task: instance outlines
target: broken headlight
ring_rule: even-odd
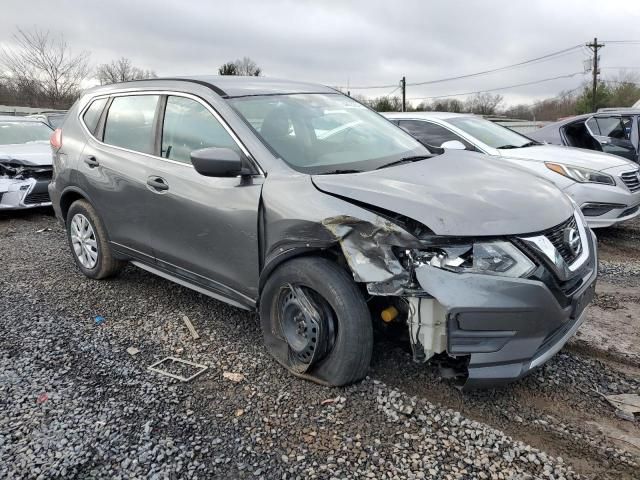
[[[536,267],[534,263],[514,245],[507,241],[489,241],[485,242],[476,242],[470,245],[433,247],[424,249],[403,249],[398,252],[398,257],[406,270],[413,271],[421,266],[427,265],[459,273],[471,273],[512,277],[523,277],[529,275]]]

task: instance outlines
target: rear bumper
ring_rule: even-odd
[[[0,179],[0,210],[12,210],[27,209],[36,207],[51,206],[51,202],[48,191],[49,180],[38,180],[31,178],[25,179]]]
[[[469,357],[468,374],[464,389],[492,387],[519,379],[542,365],[558,352],[584,321],[584,312],[593,295],[597,273],[597,263],[595,241],[590,234],[592,256],[582,272],[581,283],[568,296],[559,290],[554,292],[540,280],[469,274],[458,274],[427,266],[418,269],[415,274],[423,289],[445,307],[447,327],[447,353],[454,357]]]

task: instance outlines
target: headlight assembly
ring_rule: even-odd
[[[398,255],[405,268],[412,270],[424,265],[428,265],[459,273],[470,273],[511,277],[517,278],[529,275],[535,268],[535,264],[514,245],[506,241],[489,241],[485,242],[475,242],[471,245],[457,246],[436,247],[425,249],[415,249],[401,250]]]
[[[609,185],[616,185],[615,181],[613,177],[607,174],[595,170],[569,165],[557,163],[545,162],[547,168],[557,173],[580,183],[597,183]]]

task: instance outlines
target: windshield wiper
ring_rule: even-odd
[[[524,148],[536,145],[539,145],[539,143],[534,141],[530,141],[520,146],[512,145],[504,145],[496,148],[501,149],[509,149]]]
[[[361,173],[362,171],[363,170],[351,169],[337,169],[335,170],[328,171],[320,173],[323,175],[334,174],[344,174],[357,173]]]
[[[413,162],[429,158],[432,158],[429,156],[423,155],[419,155],[417,156],[413,156],[405,157],[395,161],[385,164],[382,165],[376,168],[376,170],[385,168],[405,163]]]

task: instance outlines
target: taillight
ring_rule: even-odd
[[[50,139],[50,143],[53,149],[57,150],[61,148],[62,146],[62,131],[59,127],[51,134]]]

